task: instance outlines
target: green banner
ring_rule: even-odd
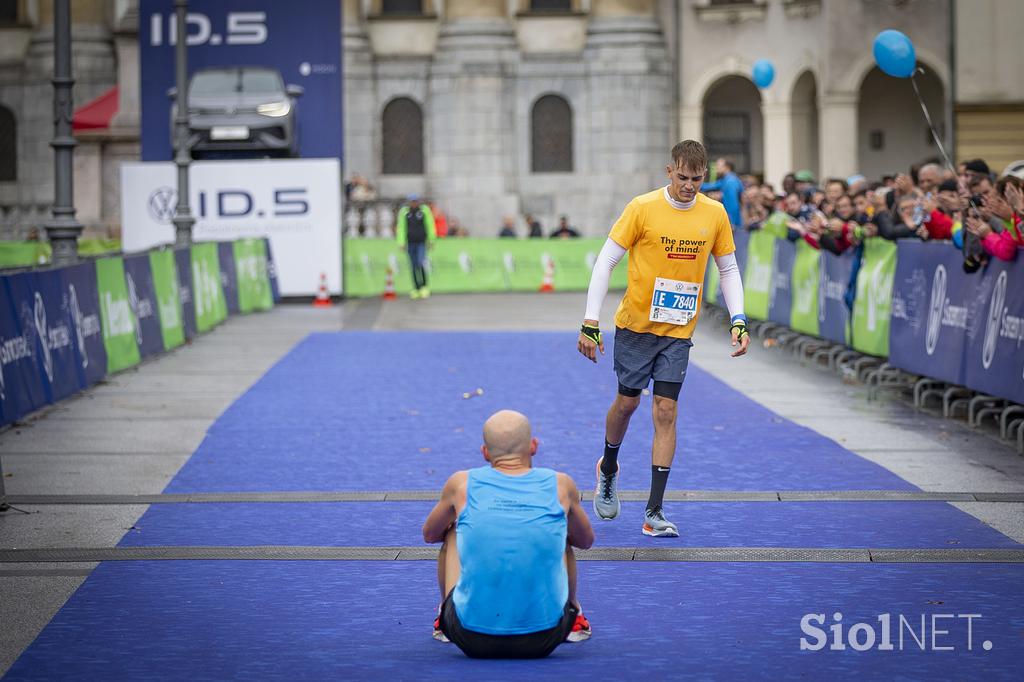
[[[30,241],[26,242],[0,241],[0,268],[30,267],[47,263],[50,259],[50,247],[48,243]]]
[[[791,291],[792,299],[790,315],[790,327],[796,331],[819,337],[818,299],[819,291],[821,251],[810,246],[805,240],[801,239],[796,242],[796,253],[791,276]]]
[[[429,284],[431,291],[446,293],[514,291],[538,291],[548,283],[555,291],[585,291],[588,287],[593,264],[606,239],[598,238],[565,240],[467,239],[438,239],[429,253]],[[384,290],[390,267],[396,292],[402,294],[411,291],[410,265],[407,253],[390,240],[351,239],[344,242],[345,295],[354,297],[380,295]],[[627,278],[627,267],[624,260],[612,273],[610,288],[625,289]]]
[[[129,303],[123,261],[120,257],[99,259],[96,264],[98,294],[100,300],[102,333],[107,356],[107,372],[112,373],[137,364],[140,358],[136,333],[137,321]]]
[[[791,218],[787,213],[780,211],[775,211],[765,220],[760,231],[771,234],[777,238],[784,239],[788,238],[788,228],[787,223]]]
[[[154,282],[154,287],[162,333],[164,348],[168,350],[184,343],[183,312],[179,291],[177,269],[173,250],[160,250],[150,251],[149,259]]]
[[[876,237],[865,240],[863,258],[857,278],[856,296],[852,316],[852,345],[855,350],[880,357],[888,357],[890,317],[897,248],[895,242]]]
[[[758,230],[751,233],[748,244],[746,267],[743,280],[744,288],[744,307],[746,315],[750,318],[760,320],[768,320],[769,299],[771,284],[775,237],[771,233]]]
[[[227,308],[220,279],[220,272],[218,251],[216,242],[194,244],[191,248],[192,286],[197,331],[204,332],[212,328],[227,317]]]
[[[240,313],[247,313],[256,310],[270,310],[273,306],[272,294],[267,266],[266,245],[262,239],[240,239],[233,242],[233,253],[235,261]]]

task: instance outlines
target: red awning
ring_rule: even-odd
[[[73,115],[72,126],[75,131],[109,128],[112,119],[119,109],[119,96],[118,87],[114,86],[106,92],[75,110]]]

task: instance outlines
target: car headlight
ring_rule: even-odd
[[[257,112],[263,115],[274,117],[282,117],[288,115],[291,109],[290,103],[285,101],[286,102],[277,102],[259,105],[257,108]]]

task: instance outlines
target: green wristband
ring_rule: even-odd
[[[600,344],[601,342],[601,332],[599,327],[591,326],[585,324],[581,326],[581,334],[591,340],[595,343]]]

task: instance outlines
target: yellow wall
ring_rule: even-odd
[[[956,161],[978,158],[984,158],[993,172],[1000,173],[1011,162],[1024,159],[1024,105],[1005,105],[989,107],[958,107],[956,121]]]

